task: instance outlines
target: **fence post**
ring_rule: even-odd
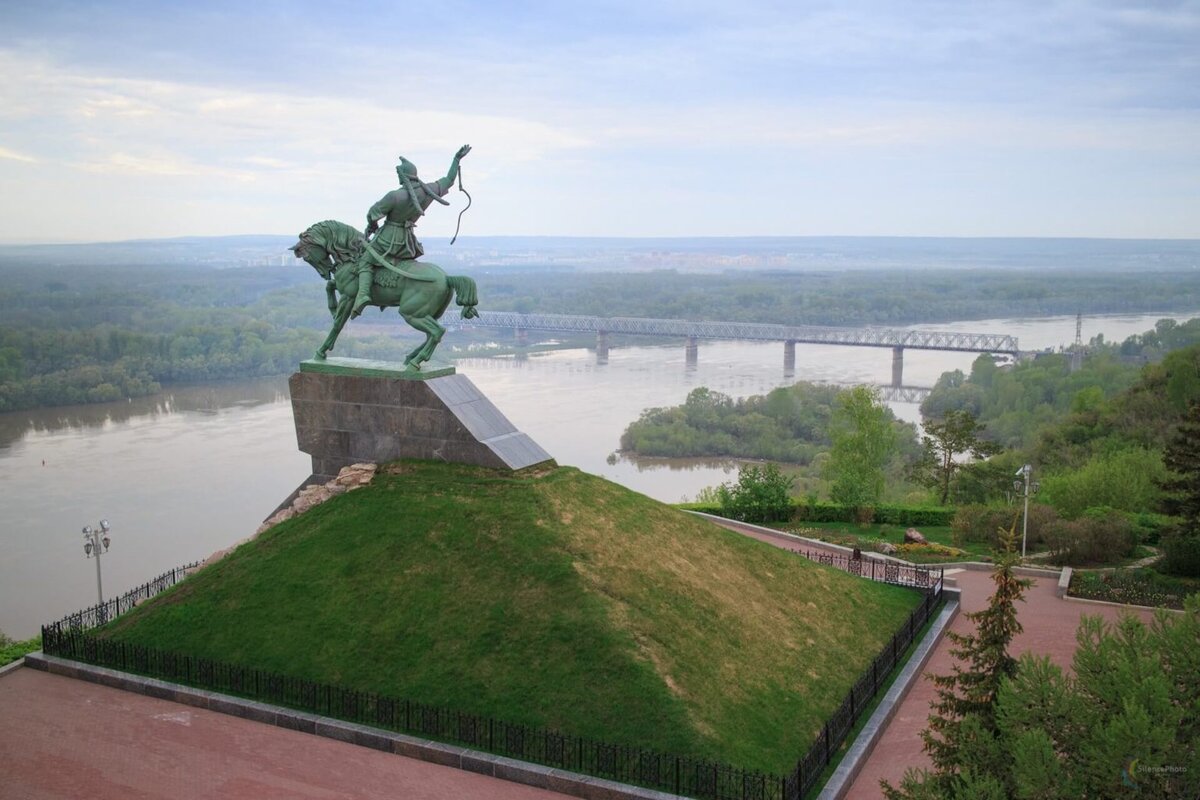
[[[681,790],[681,765],[680,756],[676,755],[674,760],[675,762],[675,769],[674,792],[676,794],[680,794]]]

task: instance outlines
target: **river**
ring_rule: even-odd
[[[81,528],[107,518],[112,524],[112,547],[101,559],[105,596],[124,591],[173,566],[203,558],[246,537],[309,473],[309,458],[297,450],[285,377],[211,386],[178,388],[154,397],[118,403],[0,414],[0,486],[5,487],[0,512],[0,629],[13,637],[29,637],[45,622],[97,601],[95,563],[84,556]],[[514,423],[558,459],[669,503],[736,476],[736,462],[611,458],[623,428],[646,408],[680,404],[690,390],[701,385],[737,397],[762,393],[797,380],[849,383],[886,383],[891,377],[891,349],[798,345],[794,375],[785,375],[781,343],[701,342],[696,365],[686,365],[683,342],[674,345],[613,347],[605,364],[597,363],[596,352],[582,349],[549,351],[525,357],[466,358],[457,365]],[[1006,319],[912,326],[919,329],[1013,334],[1025,350],[1067,345],[1075,339],[1074,316],[1018,320]],[[975,354],[906,350],[904,368],[905,384],[930,387],[945,370],[969,368]],[[1160,317],[1187,319],[1198,314],[1159,314],[1084,318],[1084,341],[1101,332],[1110,342],[1147,329]],[[916,405],[894,404],[901,418],[918,421]]]

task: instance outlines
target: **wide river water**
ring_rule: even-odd
[[[123,592],[172,567],[203,558],[246,537],[309,474],[310,458],[297,450],[286,377],[181,389],[129,402],[0,414],[0,629],[14,638],[32,636],[41,624],[97,601],[95,563],[84,556],[81,528],[107,518],[112,524],[112,547],[102,560],[104,596]],[[688,366],[682,341],[675,345],[614,347],[603,365],[592,350],[557,350],[527,357],[465,358],[456,364],[513,422],[564,464],[574,465],[669,503],[736,476],[736,462],[609,459],[625,426],[647,408],[680,404],[691,389],[702,385],[736,397],[762,393],[797,380],[843,383],[887,383],[891,376],[891,349],[797,345],[794,375],[785,375],[782,343],[701,342],[697,364]],[[912,327],[921,329],[1013,334],[1025,351],[1070,344],[1075,338],[1075,317],[988,320]],[[903,375],[907,385],[931,386],[944,370],[969,369],[975,354],[907,350]],[[1198,312],[1084,318],[1084,340],[1101,333],[1111,342],[1147,330],[1159,318],[1189,319]],[[900,417],[918,422],[916,405],[893,404]]]

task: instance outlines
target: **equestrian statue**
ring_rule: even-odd
[[[386,194],[367,211],[367,224],[363,233],[345,223],[329,220],[316,223],[299,235],[299,240],[291,249],[297,257],[309,263],[326,281],[328,306],[334,320],[330,333],[316,353],[316,359],[324,359],[348,320],[359,316],[366,306],[396,307],[402,319],[427,337],[405,357],[405,365],[416,370],[429,359],[446,331],[438,322],[453,298],[462,309],[462,318],[478,317],[476,283],[467,276],[448,276],[438,265],[418,260],[425,253],[414,232],[414,226],[433,202],[449,205],[443,198],[457,180],[462,191],[460,162],[472,149],[466,144],[456,152],[446,176],[430,183],[420,181],[415,164],[401,156],[396,171],[401,187]]]

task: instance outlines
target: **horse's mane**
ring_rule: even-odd
[[[361,232],[349,225],[335,220],[325,220],[312,225],[299,236],[300,243],[320,246],[332,257],[335,264],[357,261],[364,251],[367,242]]]

